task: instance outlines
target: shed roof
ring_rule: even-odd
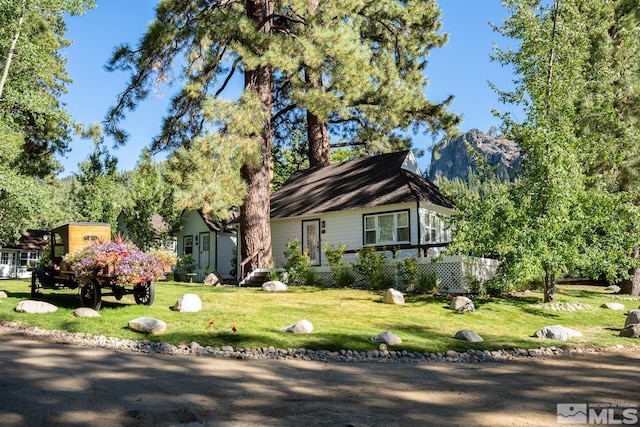
[[[282,187],[271,195],[271,218],[282,218],[316,214],[327,212],[411,202],[424,201],[448,208],[452,208],[453,204],[433,183],[404,167],[408,163],[416,163],[410,150],[362,158],[323,167],[316,167],[294,173]]]

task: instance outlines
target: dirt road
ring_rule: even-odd
[[[31,341],[0,333],[0,425],[5,426],[381,426],[548,426],[557,424],[557,403],[619,404],[640,404],[640,351],[584,354],[570,358],[528,359],[520,361],[475,364],[455,363],[388,364],[368,363],[333,363],[269,360],[233,360],[122,353],[96,349]]]

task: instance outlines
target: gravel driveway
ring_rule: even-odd
[[[527,358],[509,361],[477,363],[330,363],[289,360],[239,360],[140,354],[34,341],[11,335],[9,330],[0,328],[0,426],[377,426],[548,426],[557,424],[557,404],[640,405],[640,351],[625,350],[546,358]]]

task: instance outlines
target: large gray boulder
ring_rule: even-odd
[[[626,325],[624,329],[621,330],[620,335],[620,336],[624,337],[635,338],[640,338],[640,323],[635,323],[637,324],[632,324]]]
[[[298,334],[305,334],[313,332],[313,327],[312,323],[305,319],[303,319],[287,327],[282,330],[284,332]]]
[[[471,312],[475,311],[475,307],[472,300],[466,297],[462,296],[457,296],[451,300],[449,308],[458,312]]]
[[[174,311],[185,312],[198,312],[202,310],[202,303],[200,298],[197,294],[187,293],[182,296],[176,303],[172,308]]]
[[[389,304],[394,304],[401,305],[405,303],[404,297],[403,293],[392,288],[390,288],[385,291],[383,299],[383,302]]]
[[[8,294],[4,291],[0,291],[0,298],[7,298],[8,296]]]
[[[579,331],[559,325],[554,325],[550,326],[547,326],[540,329],[533,336],[543,339],[548,339],[566,341],[570,340],[571,338],[584,336]]]
[[[222,278],[219,274],[215,272],[210,272],[205,278],[203,282],[205,285],[214,286],[219,286],[223,283]]]
[[[58,310],[55,305],[42,301],[28,300],[19,302],[15,309],[16,312],[19,312],[33,314],[41,314],[52,313]]]
[[[86,318],[100,317],[100,314],[95,310],[91,308],[87,307],[79,307],[74,310],[73,314],[75,317]]]
[[[266,281],[262,286],[263,291],[268,292],[284,292],[288,290],[288,286],[282,282],[280,281]]]
[[[483,340],[484,339],[475,332],[470,330],[459,330],[461,331],[457,331],[454,337],[455,339],[468,341],[471,342],[482,342]]]
[[[389,345],[397,345],[402,344],[401,338],[394,334],[389,331],[385,331],[369,339],[373,342],[382,343]]]
[[[158,335],[164,333],[166,329],[167,325],[164,321],[148,317],[139,317],[128,322],[129,328],[135,331],[141,332],[153,335]]]
[[[603,308],[615,311],[623,311],[626,309],[624,304],[615,302],[609,302],[601,305],[600,307]]]
[[[636,309],[634,310],[630,310],[626,318],[625,325],[625,327],[632,324],[636,324],[640,323],[640,309]]]

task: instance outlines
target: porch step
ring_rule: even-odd
[[[247,287],[260,287],[266,282],[270,280],[271,269],[265,268],[261,268],[254,270],[245,277],[239,284],[240,287],[244,286]]]

